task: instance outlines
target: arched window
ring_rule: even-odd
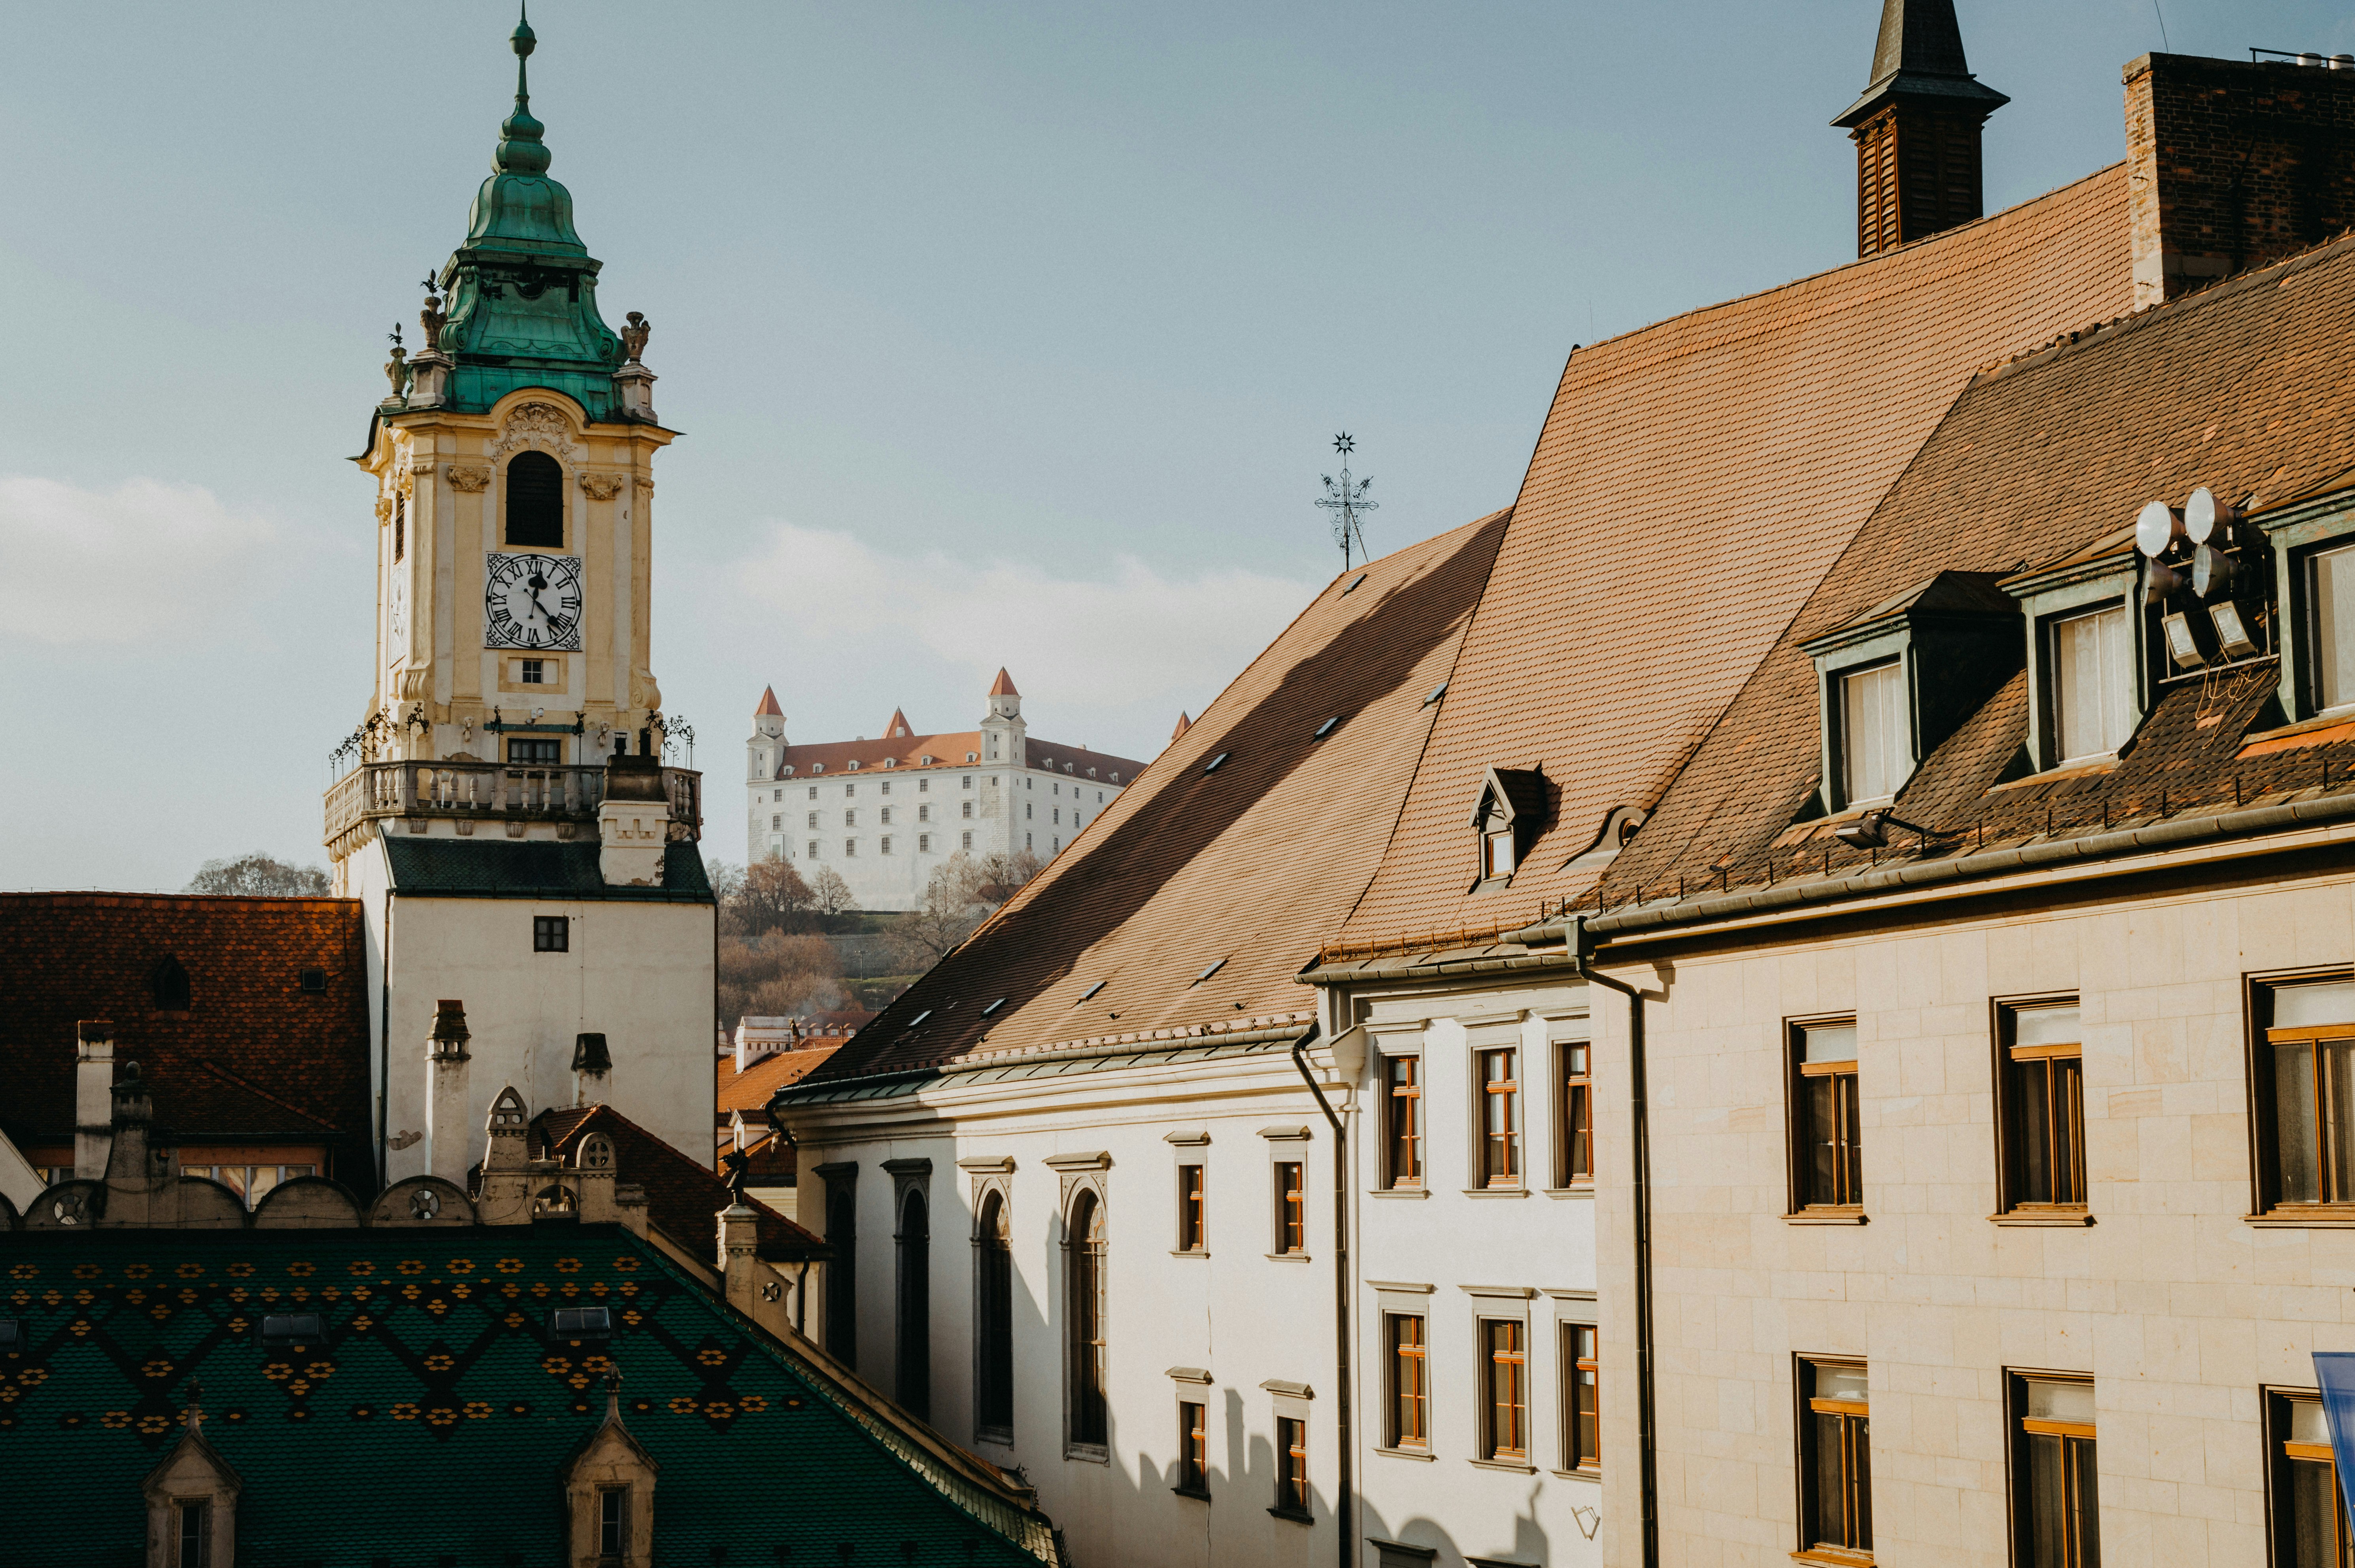
[[[1101,1447],[1108,1443],[1104,1231],[1101,1202],[1093,1191],[1082,1191],[1072,1204],[1069,1218],[1066,1244],[1069,1441],[1072,1444]]]
[[[853,1195],[847,1183],[831,1183],[827,1205],[826,1239],[835,1254],[826,1265],[824,1342],[827,1351],[845,1363],[855,1366],[857,1349],[856,1324],[857,1297],[855,1270],[857,1244]]]
[[[911,1190],[906,1195],[897,1236],[898,1264],[895,1388],[898,1403],[921,1418],[930,1419],[929,1225],[926,1200],[921,1191]]]
[[[1012,1267],[1005,1202],[1001,1194],[992,1190],[984,1200],[976,1232],[976,1425],[984,1435],[1011,1444],[1013,1424]]]
[[[561,467],[553,457],[534,450],[518,453],[508,464],[506,482],[506,542],[509,545],[560,549],[564,542],[564,478]]]

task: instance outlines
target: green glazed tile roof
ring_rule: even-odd
[[[570,1225],[325,1232],[125,1231],[13,1236],[0,1272],[0,1312],[21,1321],[22,1348],[0,1354],[0,1467],[19,1499],[4,1552],[10,1568],[131,1568],[143,1561],[143,1481],[177,1441],[193,1385],[201,1383],[206,1437],[243,1481],[236,1520],[238,1568],[556,1567],[563,1559],[562,1471],[604,1418],[607,1358],[621,1369],[624,1423],[660,1467],[654,1499],[657,1563],[1036,1564],[1054,1557],[1045,1520],[951,1465],[857,1394],[744,1322],[622,1226]],[[615,1310],[611,1345],[577,1347],[545,1334],[551,1307],[592,1303]],[[261,1318],[268,1312],[322,1314],[326,1343],[297,1349],[261,1344]]]
[[[385,843],[395,891],[405,896],[530,898],[570,901],[600,900],[714,902],[714,896],[695,843],[676,840],[666,846],[664,881],[656,887],[609,886],[600,871],[601,848],[596,842],[513,841],[406,837],[388,833]]]

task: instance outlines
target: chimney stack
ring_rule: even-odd
[[[1858,254],[1867,258],[1982,217],[1981,132],[1985,120],[2009,99],[1976,80],[1968,70],[1952,0],[1885,0],[1870,83],[1863,96],[1830,123],[1849,130],[1858,153]]]
[[[113,1065],[113,1026],[111,1019],[81,1019],[77,1026],[75,1178],[96,1181],[105,1175],[112,1138]]]
[[[467,1122],[469,1039],[462,999],[439,1000],[429,1044],[426,1094],[427,1172],[432,1176],[464,1186],[469,1163],[470,1131]]]
[[[586,1108],[607,1103],[612,1064],[605,1034],[583,1032],[576,1035],[576,1048],[572,1062],[576,1083],[575,1107]]]

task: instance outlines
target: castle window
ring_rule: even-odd
[[[805,825],[808,828],[815,829],[819,826],[819,814],[815,812],[808,812],[806,816],[806,821]]]
[[[892,807],[885,806],[880,809],[880,820],[882,825],[887,826],[890,825],[892,820]]]
[[[546,660],[535,658],[526,658],[519,661],[520,666],[519,679],[521,684],[547,684],[545,677]]]
[[[927,834],[919,835],[919,853],[931,853],[931,836]]]
[[[892,836],[884,834],[880,838],[879,853],[887,856],[892,854]]]
[[[891,792],[891,781],[884,780],[879,786],[881,794],[888,796]],[[892,759],[886,759],[886,766],[892,766]]]
[[[962,803],[963,809],[962,814],[963,817],[969,819],[974,816],[973,804],[970,800]]]
[[[533,921],[533,948],[535,952],[559,953],[569,951],[569,916],[534,916]]]
[[[918,822],[927,822],[931,820],[929,803],[919,805]]]
[[[818,795],[818,789],[814,785],[808,786],[808,798],[814,800],[817,798]]]
[[[518,453],[507,465],[505,489],[506,545],[559,549],[564,544],[564,479],[562,468],[553,457],[534,450]]]
[[[782,829],[782,814],[773,814],[772,820],[772,831],[777,831]]]
[[[856,826],[856,814],[855,809],[846,809],[844,813],[844,827],[851,827]]]
[[[844,844],[844,854],[846,858],[855,858],[856,852],[856,839],[845,839]]]
[[[973,835],[970,831],[966,831],[962,834],[962,848],[969,850],[973,848]]]

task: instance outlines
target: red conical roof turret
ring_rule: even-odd
[[[773,687],[765,688],[763,696],[755,711],[755,717],[773,716],[783,717],[783,711],[774,695]]]
[[[987,695],[994,697],[1002,696],[1020,696],[1006,669],[1001,667]]]
[[[1180,738],[1191,728],[1190,717],[1182,709],[1170,738],[1173,742]]]

